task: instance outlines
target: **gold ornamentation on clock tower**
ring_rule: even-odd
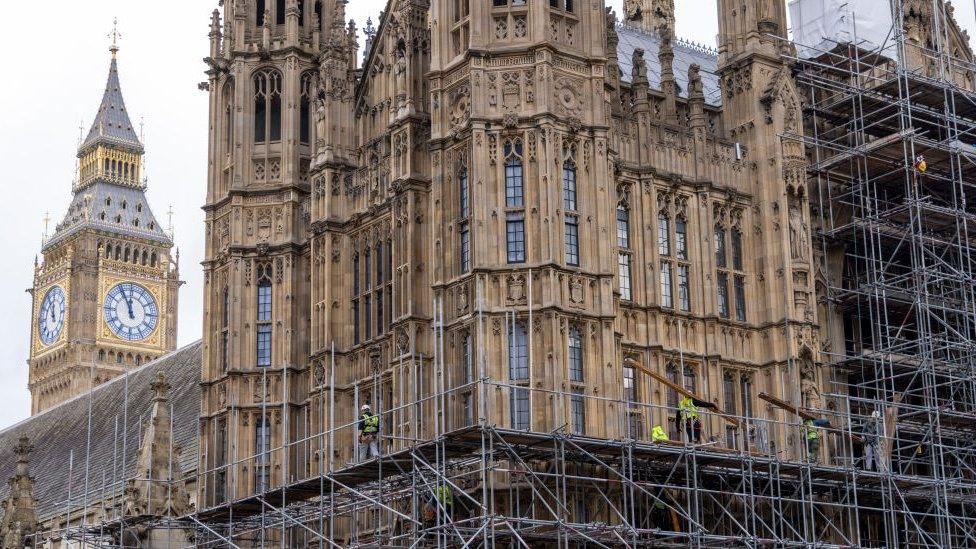
[[[172,257],[173,242],[152,213],[145,194],[146,185],[142,175],[143,147],[128,115],[120,88],[116,56],[118,49],[113,40],[111,64],[102,103],[88,135],[78,148],[78,176],[72,187],[73,198],[65,216],[42,245],[43,262],[36,265],[32,292],[33,304],[29,383],[32,399],[32,415],[41,412],[175,349],[177,304],[179,286],[178,257]]]

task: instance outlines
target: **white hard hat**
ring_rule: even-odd
[[[363,404],[361,408],[362,411],[369,410],[370,408],[369,404]]]
[[[880,416],[880,412],[877,410],[876,410],[872,412],[872,417],[875,418],[879,418]]]

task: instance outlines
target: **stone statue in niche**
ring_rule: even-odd
[[[794,202],[789,207],[789,225],[791,249],[791,255],[794,260],[805,261],[808,259],[808,253],[810,249],[810,243],[808,230],[808,226],[804,220],[798,204]]]
[[[327,116],[326,95],[321,89],[316,100],[316,138],[317,144],[321,145],[324,141],[327,129]]]
[[[395,60],[393,69],[394,77],[394,89],[398,115],[404,113],[407,106],[407,76],[406,45],[401,39],[397,45],[395,52]]]
[[[808,354],[804,354],[799,360],[800,368],[801,394],[803,407],[814,410],[821,408],[821,392],[817,382],[816,367],[813,361]]]

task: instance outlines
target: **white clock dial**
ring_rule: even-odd
[[[59,286],[54,286],[46,293],[41,305],[38,320],[38,329],[41,340],[44,345],[50,345],[58,340],[64,327],[66,308],[66,297],[63,289]]]
[[[158,323],[158,309],[155,299],[147,289],[134,283],[120,283],[112,288],[106,296],[104,307],[104,314],[106,322],[110,328],[118,337],[130,341],[143,340],[153,333]]]

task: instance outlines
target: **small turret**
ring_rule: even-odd
[[[673,38],[671,28],[662,25],[658,30],[660,38],[659,61],[661,68],[661,87],[664,97],[662,112],[665,123],[673,125],[678,124],[677,113],[677,84],[673,69],[673,63],[675,55],[672,42]]]
[[[1,503],[4,512],[0,527],[0,549],[22,549],[25,545],[25,538],[37,529],[36,507],[37,503],[34,497],[34,480],[29,471],[29,455],[34,450],[27,437],[22,437],[14,449],[17,460],[15,475],[8,480],[9,496]]]
[[[216,9],[213,9],[209,35],[210,41],[210,59],[217,59],[220,55],[223,35],[220,12]]]

